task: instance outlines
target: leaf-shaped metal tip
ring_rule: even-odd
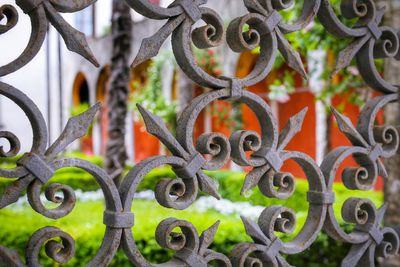
[[[376,13],[376,18],[375,20],[378,25],[381,23],[387,8],[387,7],[385,4],[383,7],[379,8],[378,9]]]
[[[382,223],[383,221],[384,216],[388,207],[388,203],[385,203],[378,209],[376,222],[378,225]]]
[[[381,160],[379,158],[377,161],[378,172],[378,176],[379,175],[386,179],[387,177],[388,179],[388,173],[385,166]]]
[[[94,56],[87,42],[84,34],[80,32],[77,32],[72,35],[71,34],[71,38],[66,38],[65,41],[67,47],[70,51],[75,52],[79,54],[91,62],[94,66],[98,67],[100,66],[98,62]]]
[[[70,141],[73,141],[86,135],[90,125],[92,122],[96,114],[100,109],[102,105],[98,102],[86,111],[76,116],[70,118],[67,123],[66,127],[64,129],[63,133],[67,133],[71,135],[69,136],[75,139]]]
[[[261,230],[258,224],[257,224],[253,221],[243,216],[240,216],[245,228],[246,233],[256,242],[260,242],[266,245],[269,245],[270,241]]]
[[[350,140],[353,145],[357,145],[365,147],[369,147],[369,145],[364,139],[358,132],[349,118],[343,115],[339,112],[333,107],[331,107],[331,110],[335,117],[338,124],[338,126],[341,132],[346,135],[346,137]]]
[[[258,182],[254,180],[256,179],[250,178],[246,176],[244,183],[241,189],[240,194],[243,196],[247,194],[251,189],[255,188]]]
[[[308,111],[308,107],[307,107],[303,109],[298,113],[290,118],[287,124],[286,124],[279,137],[278,146],[278,150],[281,150],[285,148],[290,141],[295,135],[301,131],[304,120],[306,115]]]
[[[147,112],[143,106],[141,104],[137,103],[136,106],[138,109],[141,115],[143,116],[144,113]]]
[[[351,62],[356,55],[364,45],[371,37],[370,35],[366,35],[366,36],[357,39],[339,53],[336,63],[335,68],[331,76],[332,77],[336,75],[343,69],[347,67],[351,64]]]
[[[349,66],[351,62],[354,57],[354,55],[351,55],[352,50],[347,48],[343,50],[339,53],[339,54],[336,61],[335,67],[332,73],[331,74],[331,78],[338,74],[341,70]]]
[[[85,36],[82,32],[78,31],[65,21],[63,17],[58,13],[50,3],[46,2],[45,1],[44,5],[46,9],[48,17],[51,22],[57,30],[61,35],[67,47],[70,51],[78,53],[89,61],[95,66],[98,67],[100,66],[98,62],[90,49]]]
[[[138,53],[131,66],[133,68],[144,62],[149,59],[153,58],[158,54],[161,47],[165,41],[178,26],[185,20],[186,16],[185,13],[172,19],[171,19],[152,36],[147,38],[143,39]]]
[[[32,181],[33,180],[33,176],[29,176],[27,177],[21,178],[10,183],[4,190],[2,195],[0,195],[0,209],[1,209],[8,206],[13,203],[17,202],[21,195],[21,194],[28,186]]]
[[[337,74],[338,76],[338,72],[339,73],[341,69],[338,69],[337,65],[336,63],[335,68],[329,76],[330,81],[331,80],[334,79]]]
[[[158,138],[170,151],[173,155],[187,159],[189,155],[183,148],[173,135],[171,133],[162,119],[154,114],[148,111],[142,106],[139,104],[137,104],[138,109],[142,116],[146,127],[147,132]]]
[[[245,178],[245,180],[241,189],[240,195],[244,195],[251,190],[256,187],[261,178],[265,173],[265,171],[263,167],[259,168],[255,168],[248,173]]]
[[[213,241],[218,228],[220,224],[220,221],[217,221],[210,227],[203,232],[200,237],[200,246],[199,253],[200,255],[204,255],[205,250],[211,245]]]
[[[290,118],[288,123],[287,126],[289,130],[290,133],[296,134],[301,131],[302,126],[306,115],[308,111],[308,107],[306,107],[303,109],[298,113]]]
[[[196,175],[198,175],[198,179],[201,190],[211,196],[219,200],[221,199],[221,197],[218,192],[218,187],[214,180],[202,172],[200,172]]]
[[[291,117],[289,121],[294,124],[297,123],[301,126],[302,126],[305,116],[308,111],[308,107],[303,108],[299,113],[298,113],[293,117]]]
[[[100,102],[96,102],[96,104],[91,107],[88,111],[92,110],[92,112],[94,112],[93,118],[101,108],[102,107],[102,103]]]
[[[356,130],[353,125],[353,124],[349,118],[341,114],[338,110],[333,107],[331,107],[331,110],[338,124],[340,130],[344,133],[350,133]]]
[[[100,66],[99,62],[97,60],[94,56],[93,53],[91,53],[93,56],[92,57],[88,59],[96,68],[99,68]]]
[[[341,114],[338,110],[333,107],[331,107],[331,110],[338,124],[339,128],[342,132],[348,132],[349,130],[350,129],[355,130],[353,124],[349,118]]]
[[[249,234],[248,230],[252,230],[250,229],[254,228],[254,222],[246,217],[242,215],[240,217],[243,223],[247,234]]]
[[[157,136],[160,132],[161,128],[162,128],[166,131],[168,131],[164,122],[161,118],[148,111],[142,106],[140,104],[136,104],[139,111],[143,118],[146,128],[149,133]]]
[[[102,103],[98,102],[97,103],[84,112],[76,116],[75,117],[81,120],[81,119],[90,120],[86,123],[89,124],[90,124],[97,113],[101,108],[101,104]]]
[[[287,59],[286,57],[286,61],[289,66],[290,67],[300,74],[303,78],[303,79],[308,80],[309,78],[302,61],[300,55],[297,51],[291,49],[291,53],[289,53]]]
[[[85,58],[90,62],[96,67],[100,67],[100,65],[90,49],[84,34],[74,29],[74,33],[71,33],[71,37],[64,37],[65,43],[67,47],[70,51],[75,52],[79,54]]]
[[[305,80],[308,80],[308,76],[303,64],[300,54],[295,50],[280,31],[281,30],[277,30],[277,33],[279,50],[289,67],[290,67],[300,74]]]
[[[348,128],[354,128],[354,127],[350,119],[347,117],[341,114],[338,110],[333,107],[331,107],[331,110],[333,114],[334,115],[339,127],[342,132],[347,131]]]
[[[51,146],[46,152],[46,156],[51,158],[55,156],[66,148],[70,144],[74,141],[86,135],[93,120],[96,114],[101,108],[101,104],[98,102],[88,110],[76,116],[70,118],[67,123],[63,131],[60,136]]]
[[[142,63],[154,57],[158,54],[160,49],[163,42],[157,42],[158,35],[153,35],[152,37],[146,38],[142,41],[139,51],[134,60],[131,66],[131,68],[135,68],[136,67]]]

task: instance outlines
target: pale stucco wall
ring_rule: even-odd
[[[47,108],[46,54],[46,41],[37,56],[29,63],[19,71],[2,78],[1,80],[25,92],[36,104],[42,112],[46,120],[48,115]],[[62,42],[63,105],[63,111],[64,115],[63,124],[65,124],[70,112],[72,97],[72,88],[75,77],[78,72],[85,73],[90,91],[90,103],[95,104],[96,86],[101,68],[96,68],[79,56],[67,50]],[[0,47],[1,54],[0,64],[4,65],[19,55],[27,44],[30,33],[30,18],[19,10],[19,24],[9,32],[1,36]],[[31,145],[32,134],[28,127],[28,122],[24,115],[18,107],[10,101],[2,97],[0,101],[0,121],[4,129],[12,131],[19,137],[22,145],[22,152],[28,151]],[[51,98],[51,137],[53,142],[61,132],[59,117],[60,112],[58,86],[57,32],[50,26],[49,39],[50,44]],[[155,33],[165,21],[157,21],[145,19],[137,14],[132,14],[135,21],[133,32],[133,48],[132,59],[138,50],[142,39]],[[208,6],[218,11],[223,18],[233,18],[246,13],[242,1],[218,0],[209,0]],[[109,64],[111,53],[111,37],[105,34],[102,38],[89,39],[89,44],[98,61],[102,67]],[[97,15],[97,33],[101,35],[110,23],[111,9],[111,0],[100,0],[96,3]],[[219,49],[219,55],[225,74],[230,75],[235,72],[238,55],[234,53],[224,43]],[[75,21],[74,14],[63,14],[64,18],[73,26]],[[163,49],[170,49],[170,39],[164,43]],[[13,0],[1,0],[1,4],[9,3],[15,5]],[[0,140],[0,145],[9,146],[5,140]],[[128,145],[132,143],[132,136],[127,136]],[[169,0],[163,0],[162,5],[167,7]],[[94,151],[99,151],[97,143]],[[132,134],[132,130],[128,128],[128,133]]]

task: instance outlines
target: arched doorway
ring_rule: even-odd
[[[110,67],[107,65],[101,70],[97,81],[96,90],[96,101],[102,103],[101,108],[99,114],[97,123],[98,127],[99,135],[99,140],[100,154],[105,156],[107,142],[108,138],[108,110],[107,101],[106,101],[110,85]]]
[[[90,106],[90,93],[88,84],[85,75],[80,71],[76,76],[73,84],[72,97],[72,105],[71,116],[75,116],[87,110]],[[83,153],[91,155],[93,154],[92,128],[91,126],[86,136],[81,139],[81,149]]]
[[[74,81],[73,88],[73,105],[76,106],[83,104],[89,104],[90,102],[90,94],[88,84],[85,75],[81,72],[79,72],[76,76]]]

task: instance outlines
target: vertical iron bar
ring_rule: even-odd
[[[63,62],[62,55],[61,38],[60,35],[57,36],[58,54],[58,70],[59,94],[59,121],[60,133],[63,129],[63,120],[64,116],[63,111],[64,111],[63,100],[63,79],[62,66]]]
[[[51,136],[51,124],[52,126],[51,119],[51,65],[50,67],[51,61],[51,54],[50,47],[51,49],[50,38],[50,30],[48,27],[47,31],[46,44],[46,76],[47,96],[47,116],[48,134],[49,144],[52,139]]]

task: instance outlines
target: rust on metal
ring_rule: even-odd
[[[0,94],[14,102],[27,115],[33,134],[32,146],[13,169],[0,169],[0,177],[14,179],[0,196],[0,208],[4,208],[17,201],[24,190],[27,190],[29,204],[39,214],[55,220],[65,217],[74,209],[76,201],[74,190],[70,186],[55,183],[48,186],[55,171],[69,167],[77,167],[91,174],[102,189],[106,203],[103,218],[106,229],[101,246],[87,266],[108,266],[119,247],[135,266],[155,266],[144,258],[136,244],[132,229],[136,224],[132,207],[138,186],[150,171],[162,165],[170,165],[177,175],[177,179],[161,179],[154,188],[156,199],[161,206],[182,211],[191,206],[197,198],[200,191],[219,199],[217,183],[204,172],[221,169],[230,159],[240,166],[253,168],[243,181],[242,194],[257,186],[266,198],[287,199],[292,196],[296,187],[296,178],[290,173],[283,172],[281,168],[286,161],[293,160],[303,169],[309,184],[307,199],[309,206],[306,222],[296,237],[285,243],[276,233],[291,234],[296,226],[296,213],[284,206],[266,206],[256,222],[242,216],[246,233],[254,241],[237,244],[228,256],[210,249],[219,227],[219,221],[199,235],[192,223],[175,218],[169,218],[159,223],[154,236],[159,245],[175,252],[171,260],[158,266],[206,267],[213,262],[225,267],[264,266],[290,266],[284,255],[301,253],[310,247],[323,230],[333,239],[353,244],[341,266],[375,266],[375,258],[397,254],[399,249],[399,237],[393,229],[381,226],[387,205],[377,208],[369,199],[349,198],[342,206],[342,218],[356,227],[349,233],[340,227],[333,208],[335,201],[333,183],[339,168],[347,158],[353,157],[359,166],[346,168],[342,175],[343,184],[350,190],[369,190],[374,187],[378,176],[388,176],[382,160],[392,157],[399,150],[399,128],[390,125],[376,126],[377,113],[387,104],[399,101],[399,85],[390,83],[380,76],[375,65],[375,58],[400,58],[400,31],[381,25],[385,10],[376,6],[373,0],[341,0],[341,13],[345,18],[358,20],[354,27],[349,27],[340,20],[329,0],[304,0],[300,17],[290,24],[285,22],[280,13],[294,4],[295,0],[242,0],[248,14],[231,20],[227,27],[217,12],[204,6],[208,0],[176,0],[168,7],[159,7],[146,0],[125,0],[131,8],[148,18],[167,21],[153,36],[144,39],[132,66],[157,55],[163,43],[171,36],[173,52],[180,67],[194,82],[211,90],[195,98],[184,110],[178,119],[176,135],[171,134],[162,119],[138,105],[149,133],[158,138],[170,150],[170,155],[147,158],[130,170],[118,188],[103,169],[85,160],[65,158],[61,154],[71,143],[84,135],[99,108],[98,104],[82,114],[70,119],[60,137],[51,146],[47,145],[48,131],[43,116],[33,101],[19,90],[8,84],[0,82]],[[353,125],[347,117],[332,109],[340,129],[351,142],[351,146],[334,148],[325,158],[319,167],[306,153],[284,150],[295,134],[300,134],[307,108],[292,117],[279,134],[277,120],[268,104],[260,97],[245,89],[268,77],[279,51],[289,66],[306,78],[307,74],[298,51],[293,48],[284,35],[303,30],[317,17],[327,31],[337,37],[352,40],[351,44],[340,53],[337,61],[336,72],[346,67],[355,59],[362,77],[371,88],[382,93],[368,102],[360,113],[357,124]],[[97,65],[83,34],[70,26],[58,13],[79,11],[94,4],[97,0],[16,0],[16,5],[31,19],[32,31],[28,45],[18,58],[0,68],[0,77],[19,70],[36,56],[44,41],[48,24],[52,24],[61,35],[69,49]],[[33,233],[26,247],[25,260],[15,251],[0,245],[0,264],[7,266],[40,266],[39,253],[43,245],[48,257],[61,264],[67,263],[75,254],[75,242],[69,234],[49,225]],[[217,100],[240,102],[249,107],[256,115],[261,127],[261,134],[243,129],[226,136],[219,132],[204,133],[196,141],[193,134],[196,120],[202,111]],[[235,53],[260,48],[260,57],[248,77],[213,77],[197,64],[191,49],[193,45],[200,49],[216,47],[225,41]],[[5,35],[18,23],[18,14],[14,5],[1,5],[0,10],[0,35]],[[8,151],[0,146],[0,157],[13,157],[20,152],[20,140],[11,132],[1,131],[0,136],[10,143]],[[46,199],[59,205],[51,209],[43,204],[40,195],[44,187]],[[202,21],[207,25],[195,27],[197,21]]]

